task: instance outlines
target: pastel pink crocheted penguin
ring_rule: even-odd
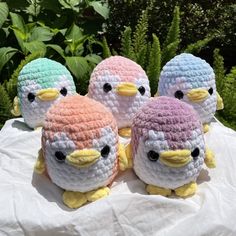
[[[213,154],[205,148],[204,136],[200,120],[195,110],[189,105],[177,99],[163,96],[152,99],[141,108],[134,118],[132,126],[132,136],[131,140],[134,169],[138,177],[147,184],[146,190],[151,194],[157,194],[166,196],[170,195],[172,190],[180,197],[186,197],[195,193],[197,188],[196,180],[203,166],[204,160],[208,167],[212,168],[216,166]]]
[[[112,181],[116,175],[119,169],[124,170],[128,164],[125,154],[124,147],[118,144],[117,124],[114,118],[108,109],[98,102],[86,97],[76,95],[62,99],[51,107],[47,113],[45,123],[42,132],[42,150],[35,166],[35,170],[38,174],[46,171],[52,182],[64,189],[63,200],[66,205],[71,208],[77,208],[88,202],[92,202],[109,194],[109,188],[107,187]]]
[[[106,59],[97,65],[94,70],[91,76],[89,85],[88,96],[102,103],[111,110],[117,122],[119,130],[119,134],[122,136],[126,136],[130,137],[130,128],[132,120],[134,115],[137,111],[150,97],[150,92],[149,81],[145,72],[139,65],[131,60],[124,57],[118,56],[113,56]]]

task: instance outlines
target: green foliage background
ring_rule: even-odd
[[[176,1],[161,1],[151,0],[147,1],[123,0],[119,1],[70,0],[24,0],[12,1],[8,0],[0,1],[0,62],[0,128],[7,119],[11,118],[12,101],[16,95],[18,75],[23,66],[32,60],[41,57],[47,57],[65,64],[73,75],[78,93],[86,94],[90,74],[94,67],[104,58],[119,54],[129,58],[140,64],[146,72],[150,81],[152,95],[156,94],[160,72],[165,63],[179,53],[187,52],[202,56],[214,65],[217,87],[218,91],[224,99],[225,109],[218,112],[217,117],[226,125],[236,129],[236,67],[230,67],[236,64],[229,54],[235,52],[236,33],[235,24],[233,20],[236,14],[231,17],[231,13],[236,13],[234,1],[227,1],[219,0],[206,2],[202,1],[193,2],[180,0]],[[226,55],[225,62],[221,54]],[[227,53],[228,48],[230,48],[230,53]],[[221,12],[217,9],[221,7]],[[216,45],[219,49],[215,49]]]

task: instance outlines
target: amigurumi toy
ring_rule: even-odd
[[[124,137],[130,137],[130,129],[132,120],[134,115],[137,111],[150,97],[150,92],[149,81],[145,72],[138,64],[124,57],[118,56],[112,56],[98,64],[95,68],[91,76],[89,85],[88,96],[102,103],[111,110],[117,122],[119,130],[119,134]]]
[[[36,128],[42,126],[44,121],[46,112],[53,103],[63,97],[68,95],[72,95],[76,93],[76,91],[72,76],[66,67],[55,61],[45,58],[40,58],[35,60],[34,60],[24,66],[19,75],[18,80],[18,98],[14,98],[14,107],[13,114],[18,115],[21,113],[27,125],[32,128]]]
[[[107,187],[112,181],[116,175],[119,169],[124,171],[128,166],[128,161],[126,157],[124,146],[118,143],[118,133],[116,121],[110,111],[103,105],[87,97],[76,95],[66,97],[57,102],[48,110],[44,126],[42,132],[42,149],[39,153],[39,156],[35,166],[35,171],[40,174],[46,171],[52,182],[65,190],[63,197],[63,201],[69,208],[77,208],[88,202],[92,202],[109,194],[109,188]]]
[[[209,129],[209,125],[214,115],[216,110],[223,109],[223,103],[222,99],[216,91],[215,76],[214,72],[211,66],[204,60],[191,54],[187,53],[183,53],[178,55],[172,59],[164,66],[162,71],[160,77],[158,88],[158,96],[167,96],[174,97],[188,103],[193,106],[196,111],[197,111],[204,126],[204,132],[207,132]]]
[[[165,196],[171,195],[172,189],[178,197],[186,197],[195,193],[197,188],[196,180],[202,168],[204,161],[209,168],[215,168],[215,163],[214,156],[205,146],[201,122],[195,110],[189,105],[177,99],[163,96],[152,99],[141,108],[134,118],[132,126],[132,136],[131,141],[134,169],[138,177],[147,184],[147,192],[151,194],[157,194]]]

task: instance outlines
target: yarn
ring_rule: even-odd
[[[213,117],[216,110],[217,100],[217,95],[215,81],[215,75],[213,70],[211,66],[204,60],[191,54],[187,53],[183,53],[178,55],[172,59],[164,66],[160,76],[158,88],[158,94],[161,96],[166,96],[175,97],[193,106],[198,113],[202,122],[205,123],[209,123]]]
[[[141,106],[148,100],[150,96],[150,92],[149,81],[146,74],[142,68],[136,63],[124,57],[118,56],[113,56],[106,59],[97,65],[94,70],[91,76],[89,86],[88,92],[88,96],[102,103],[111,110],[116,120],[117,120],[118,128],[130,127],[134,115]]]
[[[201,123],[197,114],[191,106],[177,99],[163,96],[155,98],[146,103],[134,117],[132,125],[132,137],[131,142],[133,149],[133,155],[134,169],[139,178],[147,184],[167,189],[175,189],[196,180],[202,168],[205,157],[205,146],[203,133]]]
[[[72,76],[66,67],[55,61],[45,58],[40,58],[35,60],[34,60],[24,66],[19,75],[18,80],[18,96],[20,105],[20,109],[23,117],[27,125],[32,128],[35,128],[43,125],[45,117],[46,112],[53,103],[64,97],[68,95],[72,95],[76,93],[75,87]]]
[[[98,188],[107,186],[114,178],[118,171],[118,138],[116,121],[108,109],[98,102],[86,97],[77,95],[65,97],[51,107],[48,111],[42,133],[42,145],[43,153],[46,163],[47,171],[52,181],[60,187],[66,190],[84,193]],[[88,158],[93,158],[92,161]],[[79,154],[81,157],[77,158]]]

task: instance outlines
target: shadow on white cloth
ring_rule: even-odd
[[[41,143],[41,131],[27,130],[22,123],[22,119],[8,120],[0,133],[0,235],[32,235],[36,236],[84,235],[88,236],[99,235],[105,236],[110,235],[165,235],[169,236],[176,235],[236,235],[236,206],[235,202],[236,196],[236,132],[223,126],[216,122],[212,123],[210,132],[205,135],[207,144],[216,154],[217,168],[208,170],[205,166],[198,179],[198,191],[194,196],[184,199],[173,196],[169,198],[147,195],[145,188],[145,184],[138,179],[132,170],[122,173],[117,177],[112,185],[110,196],[84,206],[76,210],[68,209],[62,202],[62,190],[51,182],[46,176],[41,176],[33,173],[33,169]]]

